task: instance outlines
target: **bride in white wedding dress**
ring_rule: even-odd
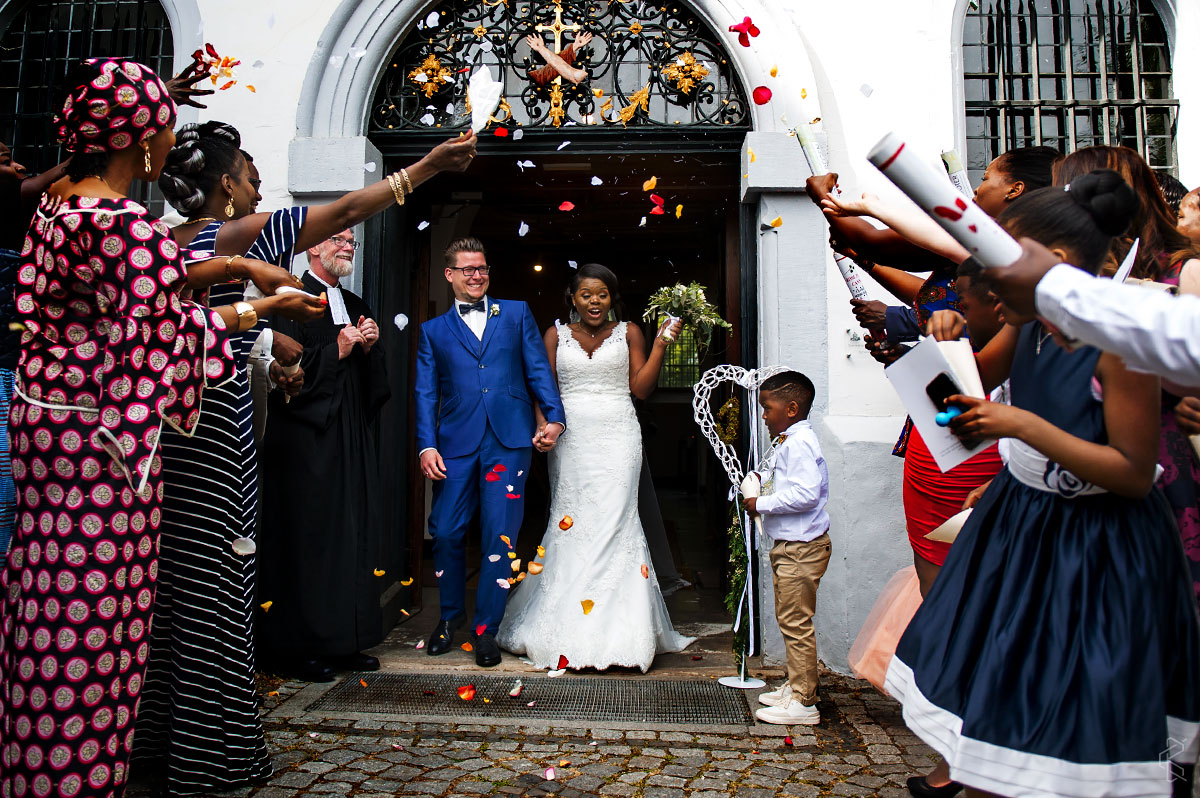
[[[549,455],[551,494],[550,521],[544,537],[544,571],[524,578],[510,599],[496,640],[503,649],[526,656],[538,667],[557,669],[564,657],[569,668],[637,667],[646,672],[657,653],[682,651],[695,640],[675,633],[658,584],[638,513],[638,486],[642,453],[641,434],[630,395],[646,398],[656,385],[668,342],[657,336],[648,358],[643,334],[636,324],[607,320],[619,297],[616,276],[604,266],[590,264],[580,267],[569,289],[569,300],[581,320],[549,329],[544,337],[551,365],[556,370],[568,426]]]

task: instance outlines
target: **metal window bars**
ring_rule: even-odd
[[[1139,151],[1154,169],[1173,173],[1177,170],[1175,137],[1178,102],[1171,95],[1171,71],[1165,28],[1148,0],[981,0],[965,14],[963,44],[968,169],[976,182],[991,159],[1014,147],[1048,145],[1065,152],[1095,144],[1126,145]]]

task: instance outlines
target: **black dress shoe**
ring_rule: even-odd
[[[287,675],[300,680],[311,682],[329,682],[334,680],[335,674],[331,666],[325,661],[314,659],[309,659],[292,663],[282,669]]]
[[[934,787],[928,784],[924,776],[914,776],[907,779],[907,786],[911,794],[917,798],[952,798],[963,790],[963,785],[957,782],[951,781],[942,787]]]
[[[454,632],[459,623],[441,619],[429,639],[427,646],[427,653],[432,656],[440,655],[448,652],[452,648]]]
[[[357,653],[335,658],[332,663],[340,670],[362,672],[369,671],[377,671],[381,668],[379,659],[366,653],[359,652]]]
[[[501,661],[501,653],[498,645],[493,635],[486,633],[476,636],[474,645],[477,665],[485,668],[497,666]]]

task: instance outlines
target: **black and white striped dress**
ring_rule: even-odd
[[[236,377],[218,389],[206,390],[192,438],[164,429],[162,442],[164,489],[157,598],[150,639],[150,660],[137,723],[134,758],[151,767],[165,769],[167,795],[201,794],[267,778],[271,772],[255,691],[253,624],[257,557],[236,554],[232,543],[239,538],[254,539],[257,511],[257,458],[252,429],[252,404],[245,365],[263,323],[259,328],[230,338],[237,361]],[[274,212],[247,255],[288,268],[306,208],[293,208]],[[210,288],[209,304],[214,307],[243,299],[244,285],[235,283]],[[189,244],[195,250],[213,250],[221,222],[213,222]]]

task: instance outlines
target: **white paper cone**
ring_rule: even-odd
[[[957,150],[952,149],[942,153],[942,160],[946,167],[951,183],[965,196],[973,198],[974,193],[962,160]]]
[[[868,155],[868,159],[907,195],[923,209],[987,268],[1007,267],[1021,256],[1021,247],[1011,236],[972,200],[963,196],[943,173],[925,161],[895,133],[888,133]]]
[[[468,96],[472,109],[472,130],[476,133],[481,132],[486,126],[499,104],[503,86],[495,81],[488,66],[482,64],[471,77],[468,83]]]
[[[851,294],[853,299],[864,300],[868,299],[868,290],[861,276],[862,269],[851,259],[835,251],[834,260]]]
[[[289,377],[297,373],[300,367],[299,363],[298,363],[287,366],[281,364],[281,369],[284,374]],[[292,397],[289,395],[285,395],[285,403],[290,403]]]

